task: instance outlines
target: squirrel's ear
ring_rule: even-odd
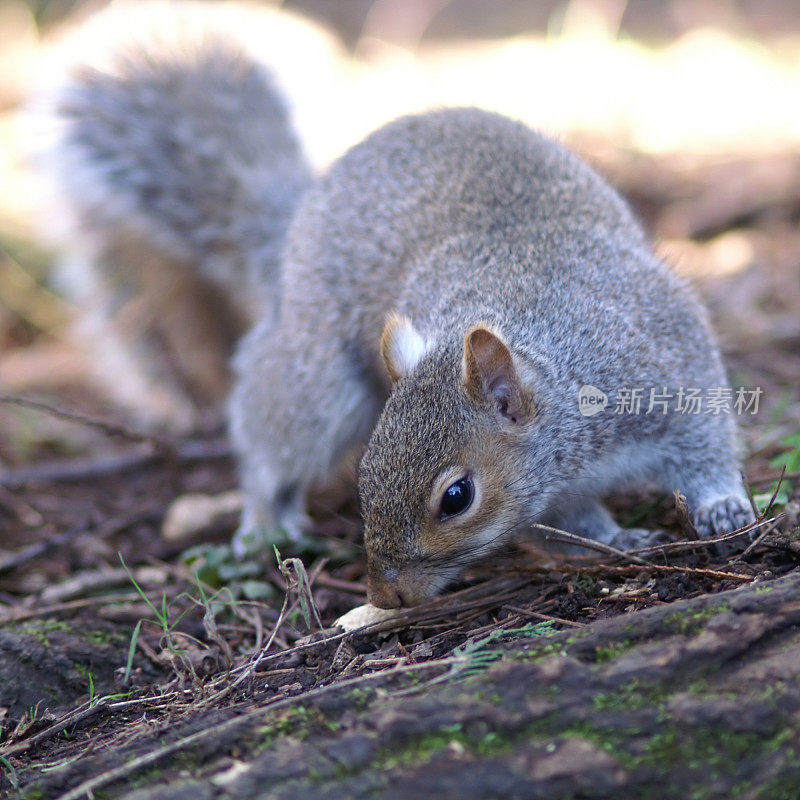
[[[425,341],[415,329],[409,317],[393,313],[388,316],[380,341],[380,351],[389,376],[394,384],[408,375],[424,356],[427,349]]]
[[[478,401],[488,402],[494,405],[500,415],[512,423],[521,422],[535,414],[529,393],[523,385],[513,359],[510,349],[499,335],[484,325],[476,325],[466,333],[464,343],[463,381],[468,394]]]

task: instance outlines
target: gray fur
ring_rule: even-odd
[[[507,501],[494,510],[492,540],[474,548],[440,561],[434,591],[462,564],[487,551],[533,520],[577,518],[565,510],[584,504],[591,519],[604,521],[594,535],[609,540],[619,531],[595,503],[597,497],[621,486],[651,484],[685,493],[702,535],[718,533],[750,520],[734,451],[734,424],[729,415],[579,415],[577,394],[588,383],[609,392],[612,406],[620,387],[725,387],[726,377],[705,314],[689,287],[654,256],[643,232],[616,191],[565,148],[517,123],[476,109],[452,109],[403,118],[374,133],[339,160],[302,202],[288,236],[278,322],[264,321],[244,339],[235,362],[237,380],[231,404],[231,432],[240,455],[247,502],[243,528],[281,524],[295,530],[302,522],[303,498],[313,482],[325,476],[343,452],[374,429],[360,467],[360,489],[369,561],[395,574],[397,568],[426,562],[419,536],[431,483],[442,467],[467,461],[489,442],[502,442],[515,470]],[[501,334],[524,369],[538,412],[522,436],[500,431],[492,417],[465,394],[461,373],[464,334],[476,323],[488,323]],[[429,350],[415,369],[391,391],[378,354],[381,332],[390,311],[409,316]]]
[[[153,242],[179,259],[191,261],[226,290],[236,294],[243,307],[253,307],[254,296],[272,302],[285,232],[297,201],[311,178],[288,118],[288,112],[269,72],[228,42],[208,37],[201,44],[174,52],[136,50],[120,53],[114,70],[81,69],[59,99],[58,112],[67,127],[62,143],[71,160],[62,173],[86,226],[105,233],[113,227],[139,226]],[[87,195],[87,173],[95,180]]]
[[[76,67],[53,102],[53,115],[60,128],[58,143],[44,165],[58,181],[72,225],[65,242],[67,256],[61,264],[62,282],[75,301],[89,312],[89,335],[103,383],[148,418],[182,424],[198,421],[188,410],[218,410],[228,388],[227,361],[234,342],[249,321],[274,315],[285,234],[299,198],[311,181],[310,170],[289,120],[289,112],[268,70],[232,43],[207,30],[200,36],[177,28],[169,45],[153,30],[153,45],[141,42],[117,49],[108,65]],[[171,309],[182,325],[204,330],[194,349],[166,319]]]

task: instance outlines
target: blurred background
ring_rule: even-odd
[[[800,411],[800,11],[795,0],[493,0],[290,0],[251,4],[247,13],[264,16],[261,25],[242,24],[239,31],[267,52],[290,96],[301,136],[318,170],[371,130],[399,114],[441,106],[472,104],[511,115],[570,143],[625,193],[656,239],[660,253],[695,282],[710,305],[736,385],[762,386],[764,393],[758,416],[744,421],[749,449],[758,454],[768,443],[796,435]],[[97,0],[0,0],[0,393],[43,399],[64,407],[106,417],[118,414],[99,386],[89,383],[86,355],[69,333],[77,311],[61,297],[49,278],[54,257],[48,233],[59,221],[48,216],[46,191],[31,170],[28,157],[34,145],[23,110],[52,77],[61,40],[108,3]],[[0,407],[0,469],[48,455],[86,451],[100,444],[97,432],[14,407]]]

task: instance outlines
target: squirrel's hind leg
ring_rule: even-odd
[[[230,433],[238,455],[244,498],[244,513],[234,543],[235,552],[241,556],[253,549],[248,542],[263,540],[277,529],[283,529],[293,538],[299,538],[310,523],[305,512],[306,496],[313,485],[327,478],[343,455],[366,437],[380,410],[382,398],[365,370],[359,368],[345,344],[329,332],[304,333],[264,322],[258,325],[241,341],[234,363],[236,377],[230,403]]]

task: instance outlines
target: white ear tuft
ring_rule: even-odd
[[[392,312],[388,317],[381,339],[380,348],[385,365],[391,379],[395,383],[408,375],[416,366],[425,354],[427,350],[427,344],[414,327],[409,317]]]

